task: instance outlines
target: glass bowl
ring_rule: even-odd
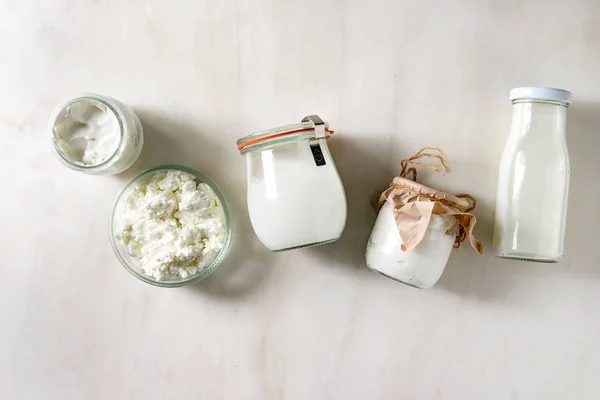
[[[149,284],[161,287],[180,287],[194,283],[204,279],[217,269],[225,257],[231,245],[232,233],[232,229],[231,218],[228,205],[224,197],[216,184],[207,176],[195,170],[179,165],[173,165],[161,165],[150,168],[137,174],[124,184],[116,198],[111,213],[109,224],[110,239],[113,250],[118,259],[125,268],[129,272],[139,279]],[[170,170],[180,171],[193,175],[198,181],[206,184],[214,191],[222,206],[225,220],[226,231],[223,246],[212,263],[195,274],[184,278],[173,279],[161,281],[155,279],[151,276],[145,275],[137,260],[129,255],[124,245],[116,239],[116,231],[119,213],[125,202],[125,197],[129,192],[132,186],[151,174],[161,171],[168,171]]]

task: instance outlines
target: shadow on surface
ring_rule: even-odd
[[[600,170],[600,103],[581,102],[575,101],[568,111],[567,122],[567,141],[569,150],[571,169],[570,191],[567,218],[565,245],[565,257],[563,263],[578,270],[589,269],[597,274],[600,263],[600,246],[590,246],[590,239],[597,236],[597,228],[600,224],[600,195],[598,187],[598,174]],[[576,264],[572,260],[581,260],[582,254],[595,255],[586,265]]]
[[[386,154],[388,154],[388,143],[384,141],[379,141],[376,135],[360,141],[361,135],[352,136],[339,133],[340,139],[332,138],[328,143],[333,157],[344,185],[347,199],[347,223],[343,234],[339,241],[325,246],[320,246],[308,249],[316,256],[326,261],[328,265],[342,265],[346,267],[363,269],[365,273],[372,273],[365,265],[365,253],[367,241],[373,226],[377,214],[371,205],[371,200],[375,192],[384,190],[392,179],[394,175],[398,173],[400,168],[400,159],[398,163],[398,172],[389,169]]]

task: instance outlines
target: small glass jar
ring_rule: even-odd
[[[512,89],[509,96],[513,104],[513,113],[511,131],[502,154],[499,171],[494,232],[494,245],[495,253],[498,257],[541,262],[557,262],[562,259],[570,173],[570,165],[565,136],[566,116],[572,97],[571,93],[561,89],[526,87]]]
[[[130,107],[113,98],[96,94],[83,94],[63,102],[56,107],[49,121],[48,130],[52,139],[54,153],[60,162],[71,169],[88,174],[101,175],[110,175],[119,173],[130,167],[138,157],[143,147],[143,130],[138,117]]]
[[[327,140],[333,132],[329,129],[329,125],[317,116],[310,116],[303,119],[301,123],[277,128],[252,134],[237,141],[238,149],[246,157],[248,186],[247,195],[249,216],[254,230],[261,242],[271,251],[281,251],[329,243],[339,239],[345,227],[347,211],[345,192],[342,183],[327,145]]]
[[[446,219],[455,217],[451,216],[432,215],[423,239],[416,248],[404,252],[401,248],[403,241],[400,235],[393,213],[393,208],[391,204],[386,202],[380,210],[367,245],[366,256],[367,266],[374,271],[395,280],[411,286],[424,289],[432,287],[440,278],[448,261],[456,239],[456,235],[447,234]]]

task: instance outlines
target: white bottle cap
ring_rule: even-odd
[[[534,87],[519,87],[517,88],[513,88],[510,92],[510,100],[512,101],[520,99],[532,99],[554,101],[564,103],[568,105],[572,103],[572,93],[568,91],[556,88]]]

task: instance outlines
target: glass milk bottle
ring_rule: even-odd
[[[513,113],[511,130],[501,158],[497,194],[494,234],[494,250],[498,257],[540,262],[557,262],[562,258],[570,172],[569,158],[565,138],[565,129],[567,108],[571,104],[572,94],[566,90],[547,88],[524,87],[511,89],[510,98],[513,104]]]

